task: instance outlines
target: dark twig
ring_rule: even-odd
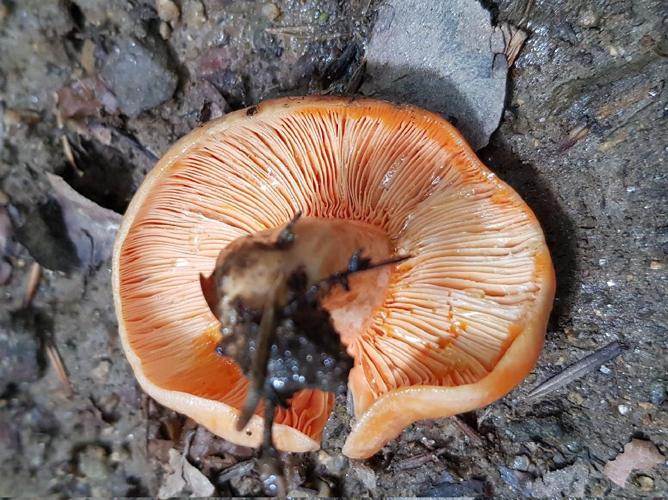
[[[479,446],[483,443],[482,439],[478,432],[460,417],[455,414],[452,418],[454,423],[470,440],[474,445]]]
[[[350,290],[349,285],[349,277],[354,274],[375,269],[386,266],[400,263],[411,258],[413,256],[400,256],[377,262],[373,264],[370,259],[362,257],[362,250],[358,249],[350,258],[347,269],[343,271],[335,273],[315,283],[305,292],[304,296],[300,296],[295,298],[292,303],[288,304],[288,307],[294,307],[301,300],[308,299],[317,296],[321,292],[325,292],[332,288],[338,284],[342,286],[346,291]]]
[[[530,391],[526,399],[528,401],[539,399],[572,382],[578,379],[618,356],[623,352],[624,346],[616,340],[577,362],[571,365],[558,374],[543,382]]]

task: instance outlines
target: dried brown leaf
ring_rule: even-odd
[[[621,487],[625,486],[627,478],[633,470],[647,471],[664,460],[664,456],[659,451],[655,444],[647,440],[633,439],[625,445],[624,451],[615,458],[607,463],[604,468],[604,474],[613,482]]]

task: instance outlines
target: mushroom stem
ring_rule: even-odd
[[[262,314],[258,330],[258,337],[254,353],[251,363],[251,370],[249,375],[250,383],[249,391],[242,410],[238,418],[236,426],[239,431],[245,428],[260,402],[263,395],[263,390],[267,376],[268,363],[270,354],[270,348],[275,332],[275,298],[278,287],[278,283],[283,280],[280,275],[276,281],[275,285],[269,292]],[[271,445],[271,438],[269,442]]]
[[[285,497],[287,489],[283,467],[273,442],[273,424],[276,408],[275,404],[270,398],[265,399],[264,414],[264,421],[262,446],[260,456],[260,468],[261,474],[265,476],[264,483],[269,491],[279,497]]]

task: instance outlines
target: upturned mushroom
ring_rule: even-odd
[[[458,132],[440,116],[417,108],[368,99],[305,97],[270,101],[228,115],[188,134],[171,148],[149,174],[131,202],[116,240],[113,263],[114,296],[123,348],[142,388],[160,403],[189,416],[222,437],[240,445],[257,446],[263,442],[263,426],[273,425],[273,443],[281,450],[299,452],[316,450],[337,391],[347,388],[354,404],[354,421],[342,452],[357,459],[371,456],[412,422],[471,411],[501,398],[519,384],[533,368],[541,350],[555,289],[554,271],[540,225],[524,200],[480,162]]]

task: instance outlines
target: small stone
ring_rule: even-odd
[[[108,462],[106,450],[102,447],[97,445],[88,445],[79,453],[78,462],[80,472],[89,479],[96,480],[104,480],[108,478],[111,472]]]
[[[107,360],[101,360],[95,368],[91,372],[92,377],[98,382],[104,382],[107,380],[110,370],[111,366],[111,362]]]
[[[578,25],[584,28],[593,28],[599,25],[600,17],[598,13],[590,7],[585,7],[580,10],[577,20]]]
[[[359,479],[366,489],[373,493],[376,490],[377,480],[375,472],[368,466],[360,462],[351,462],[351,468],[356,477]]]
[[[333,456],[321,449],[316,456],[316,461],[326,475],[336,477],[340,477],[347,465],[347,459],[342,455],[338,454]]]
[[[664,268],[664,263],[658,260],[652,260],[650,263],[650,269],[655,270],[660,270]]]
[[[650,402],[656,406],[660,406],[665,401],[666,395],[666,391],[664,386],[661,382],[656,382],[651,385],[650,390]]]
[[[120,448],[119,450],[114,450],[111,454],[109,458],[111,462],[120,463],[126,462],[126,461],[130,459],[130,455],[128,451],[124,448]]]
[[[599,369],[600,372],[607,375],[611,373],[611,369],[608,367],[604,365],[602,365]]]
[[[527,471],[530,465],[530,461],[528,457],[525,455],[519,455],[515,457],[514,457],[513,461],[513,465],[512,465],[515,470],[523,471]]]
[[[574,439],[569,439],[565,444],[567,449],[572,452],[575,453],[579,452],[582,448],[582,447],[579,441]]]
[[[172,31],[172,29],[169,24],[163,21],[161,21],[159,28],[159,32],[161,37],[165,40],[169,39],[171,35]]]
[[[146,44],[133,39],[119,41],[106,61],[101,72],[102,79],[111,89],[118,99],[118,103],[124,114],[133,117],[164,102],[172,97],[177,85],[178,78],[171,66],[169,58],[164,42],[158,39],[148,39]]]
[[[623,405],[618,405],[618,411],[621,415],[625,415],[629,413],[631,409],[630,408],[629,406],[625,405],[621,404]]]
[[[569,401],[577,405],[581,405],[584,400],[584,397],[579,393],[574,391],[570,391],[567,397]]]
[[[270,2],[263,5],[261,11],[263,16],[272,21],[276,20],[281,14],[280,10],[274,3]]]
[[[172,25],[174,25],[179,19],[180,15],[180,11],[178,6],[171,0],[156,0],[156,8],[159,18],[163,21]]]
[[[645,492],[649,492],[654,490],[654,481],[652,477],[645,475],[639,475],[634,479],[637,485],[640,490]]]
[[[188,0],[184,7],[183,16],[184,21],[189,28],[197,29],[202,27],[207,20],[207,18],[204,6],[200,0]]]

